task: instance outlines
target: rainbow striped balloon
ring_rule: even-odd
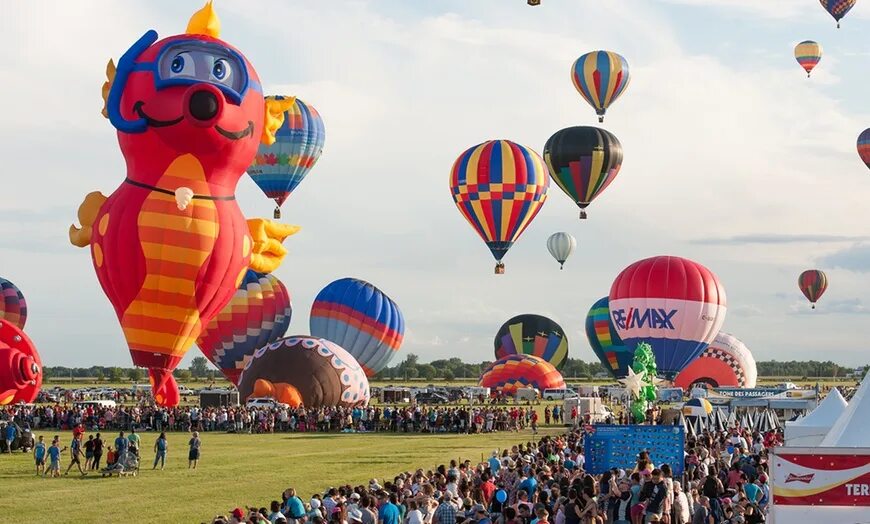
[[[630,82],[630,73],[628,64],[625,58],[615,52],[599,50],[584,54],[575,61],[571,69],[572,82],[579,93],[596,111],[599,117],[599,122],[603,122],[606,110],[614,101],[620,97]]]
[[[605,296],[594,303],[587,314],[585,325],[585,329],[588,341],[593,351],[599,359],[603,367],[615,378],[624,378],[628,372],[628,368],[632,363],[634,351],[624,345],[611,321],[609,306],[609,297]]]
[[[814,69],[821,59],[822,55],[822,49],[821,45],[814,41],[806,40],[797,44],[794,51],[794,54],[797,61],[807,73],[807,77],[809,78],[812,70]]]
[[[458,209],[487,245],[498,264],[495,271],[504,266],[500,262],[511,247],[519,238],[540,210],[546,200],[549,186],[549,173],[541,157],[531,149],[507,140],[491,140],[467,149],[456,160],[451,171],[450,184],[451,194]]]
[[[860,157],[867,167],[870,168],[870,128],[863,131],[859,136],[857,142],[857,150]]]
[[[501,393],[505,395],[515,395],[517,388],[532,387],[538,389],[542,394],[545,389],[562,389],[566,387],[563,377],[555,367],[541,358],[529,355],[509,355],[494,362],[481,374],[479,385]]]
[[[12,282],[0,277],[0,318],[1,318],[23,330],[27,317],[27,308],[26,301],[21,291]]]
[[[494,343],[495,347],[495,358],[499,359],[512,354],[522,354],[534,356],[541,358],[553,365],[556,369],[561,370],[567,359],[569,344],[563,329],[554,321],[544,316],[533,314],[524,314],[513,317],[503,324],[496,335]]]

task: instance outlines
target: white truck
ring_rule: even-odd
[[[600,423],[613,416],[611,410],[605,406],[600,397],[576,397],[565,399],[563,403],[564,424],[568,426],[578,426],[585,423],[587,413],[591,423]],[[575,407],[577,416],[575,420],[572,416],[575,412]]]

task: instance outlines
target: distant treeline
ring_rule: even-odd
[[[375,376],[375,380],[387,380],[438,379],[449,380],[476,379],[491,362],[467,363],[458,358],[436,360],[428,363],[420,363],[418,355],[408,354],[403,361],[383,370]],[[763,377],[828,377],[833,378],[853,376],[855,372],[855,367],[842,366],[830,361],[772,361],[757,361],[758,376]],[[58,379],[69,378],[87,378],[117,382],[128,380],[135,381],[145,380],[148,376],[142,368],[92,366],[87,368],[71,368],[58,366],[44,368],[45,377]],[[562,370],[563,376],[567,378],[590,379],[604,376],[605,371],[600,363],[568,358]],[[188,369],[176,369],[175,376],[180,380],[212,379],[220,377],[220,373],[203,357],[195,357]]]

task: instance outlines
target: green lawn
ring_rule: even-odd
[[[187,433],[169,434],[169,453],[165,471],[151,471],[152,450],[156,434],[142,433],[144,462],[140,475],[134,478],[102,478],[98,473],[82,477],[76,472],[67,477],[42,479],[35,476],[31,456],[20,453],[0,455],[0,522],[92,523],[153,522],[192,523],[210,521],[218,513],[227,513],[236,506],[266,506],[288,487],[295,487],[304,500],[332,485],[365,483],[373,476],[382,480],[418,467],[432,468],[453,458],[479,461],[493,451],[532,439],[530,429],[519,433],[499,433],[475,436],[399,434],[297,434],[237,435],[218,433],[203,433],[202,458],[198,470],[187,470]],[[61,473],[65,470],[69,458],[68,451],[61,462]],[[68,445],[71,433],[61,433],[62,442]],[[546,432],[557,433],[561,428],[551,427]],[[42,432],[47,441],[55,433]]]

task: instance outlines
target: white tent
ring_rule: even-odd
[[[834,425],[839,417],[846,411],[848,405],[838,389],[833,388],[817,408],[805,416],[795,421],[786,423],[784,434],[785,440],[785,446],[815,446],[819,445]]]
[[[868,374],[848,404],[846,410],[842,413],[819,445],[823,447],[870,447],[870,374]]]

